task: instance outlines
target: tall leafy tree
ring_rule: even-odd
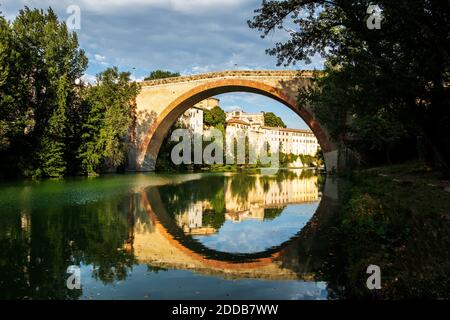
[[[10,25],[4,18],[0,16],[0,156],[2,159],[0,167],[0,176],[7,175],[17,171],[17,165],[19,157],[26,149],[26,138],[29,132],[29,128],[33,125],[32,116],[32,108],[28,103],[29,99],[30,85],[28,80],[23,75],[23,69],[27,62],[20,50],[14,33]]]
[[[12,66],[14,62],[13,44],[13,38],[11,30],[6,20],[2,17],[0,17],[0,94],[0,150],[5,150],[9,147],[10,141],[9,134],[11,130],[10,124],[8,120],[8,114],[10,110],[11,103],[14,99],[11,90],[10,75]]]
[[[89,109],[82,130],[82,139],[78,154],[81,161],[82,169],[83,173],[90,175],[95,175],[106,169],[115,169],[119,166],[124,164],[127,147],[127,138],[133,119],[135,111],[134,101],[139,91],[139,86],[130,80],[130,73],[124,72],[120,73],[116,67],[109,68],[97,76],[97,84],[86,89],[85,96],[85,104]]]
[[[264,113],[264,125],[270,127],[277,127],[286,128],[286,126],[281,118],[277,116],[272,112],[266,112],[268,113]]]
[[[87,59],[83,51],[79,47],[76,33],[69,32],[64,22],[60,22],[51,8],[46,11],[25,7],[11,24],[0,16],[0,155],[3,160],[0,166],[0,177],[18,171],[25,176],[58,178],[65,175],[79,173],[95,174],[107,168],[115,168],[123,164],[126,147],[126,138],[134,113],[134,100],[138,91],[138,86],[130,82],[129,73],[119,73],[116,68],[109,69],[99,75],[97,85],[84,87],[77,80],[81,78],[87,66]]]
[[[206,126],[217,127],[220,125],[225,128],[226,119],[226,115],[224,111],[218,106],[216,106],[210,110],[204,110],[203,117],[203,121]]]
[[[311,103],[326,124],[335,128],[335,136],[341,137],[351,135],[353,140],[360,140],[362,145],[367,136],[396,137],[395,141],[387,141],[388,149],[400,145],[406,130],[409,138],[424,141],[437,163],[448,167],[450,160],[450,136],[447,131],[450,124],[449,91],[449,54],[450,42],[448,35],[450,31],[448,1],[410,0],[389,1],[385,0],[377,1],[382,13],[381,29],[371,29],[367,27],[367,10],[372,1],[360,1],[287,0],[283,1],[264,1],[249,25],[261,31],[264,37],[277,28],[289,30],[290,38],[285,42],[278,43],[267,53],[278,56],[278,64],[290,65],[298,61],[310,62],[313,55],[320,54],[328,60],[324,76],[311,91],[302,97],[302,102]],[[374,148],[384,142],[377,139],[366,141],[372,143]],[[330,106],[328,115],[324,114],[326,105]]]
[[[46,11],[25,7],[19,14],[13,23],[12,28],[18,52],[20,52],[22,65],[20,71],[20,78],[26,82],[21,89],[26,95],[23,102],[28,108],[27,113],[32,121],[32,125],[28,126],[29,133],[27,140],[30,146],[31,154],[23,154],[24,166],[28,171],[26,173],[36,176],[59,177],[65,174],[67,165],[66,144],[67,113],[77,98],[75,80],[81,77],[87,66],[87,59],[83,50],[79,49],[77,34],[69,32],[65,23],[60,21],[51,8]]]
[[[148,81],[149,80],[154,80],[180,76],[180,73],[176,72],[167,71],[163,70],[154,70],[156,71],[152,71],[144,80]]]
[[[39,175],[56,178],[64,176],[66,172],[67,166],[65,154],[66,146],[66,127],[68,126],[66,113],[67,107],[67,100],[69,92],[68,88],[70,85],[66,77],[63,77],[58,80],[57,95],[57,105],[48,121],[43,135],[40,139],[37,152],[39,161],[39,167],[37,173]]]

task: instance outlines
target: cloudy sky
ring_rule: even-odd
[[[13,20],[19,9],[26,5],[33,8],[46,8],[51,6],[63,21],[71,17],[67,10],[72,5],[78,5],[81,11],[81,29],[77,31],[81,47],[85,50],[90,62],[85,78],[92,81],[97,73],[109,66],[117,66],[124,71],[131,71],[136,79],[142,79],[152,70],[161,69],[188,74],[237,69],[287,69],[276,66],[276,58],[265,54],[265,49],[273,46],[276,41],[286,39],[287,35],[284,31],[277,32],[263,40],[258,32],[248,28],[247,22],[253,15],[253,10],[260,6],[261,0],[33,0],[0,0],[0,10],[7,19]],[[305,126],[294,113],[275,101],[261,96],[237,93],[220,96],[222,108],[230,110],[235,107],[241,107],[246,111],[273,111],[280,115],[289,127],[304,128]],[[324,61],[317,56],[310,65],[299,64],[290,68],[295,69],[321,69]]]
[[[261,252],[280,245],[295,236],[310,220],[316,211],[319,203],[313,203],[307,203],[291,205],[287,205],[279,216],[272,220],[264,220],[250,219],[242,221],[238,223],[228,220],[221,226],[217,233],[206,236],[194,236],[195,239],[211,249],[224,252],[237,253],[254,253]]]

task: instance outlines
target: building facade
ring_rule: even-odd
[[[234,145],[238,137],[247,137],[250,145],[258,154],[264,146],[264,142],[268,142],[273,150],[277,150],[286,154],[315,156],[320,147],[317,139],[311,130],[306,130],[283,128],[277,128],[265,126],[264,119],[264,112],[254,113],[247,113],[238,109],[226,113],[226,124],[225,141],[227,145],[227,150],[234,150]],[[204,133],[204,124],[203,122],[204,110],[210,110],[215,107],[219,106],[220,100],[215,98],[209,98],[197,104],[188,110],[180,117],[179,121],[183,128],[188,128],[193,134],[202,136]],[[302,166],[301,162],[294,165]]]
[[[306,155],[315,156],[320,146],[317,139],[311,130],[306,130],[268,127],[264,125],[264,113],[246,113],[240,110],[235,110],[227,114],[226,141],[230,141],[241,135],[247,136],[252,145],[258,152],[263,146],[264,141],[269,142],[271,146],[276,146],[275,148],[285,154]]]
[[[203,136],[204,131],[203,120],[204,111],[203,109],[196,106],[194,106],[186,111],[179,119],[178,121],[182,128],[184,128],[188,129],[195,135]]]
[[[193,134],[198,135],[203,135],[204,131],[204,126],[203,122],[204,110],[210,110],[216,107],[220,107],[220,100],[216,98],[212,97],[207,99],[206,99],[195,105],[186,111],[179,119],[179,123],[182,128],[186,128],[190,130]]]
[[[228,121],[237,119],[238,120],[244,121],[249,124],[249,125],[252,129],[256,129],[260,127],[264,126],[264,114],[263,112],[257,113],[246,113],[239,109],[237,109],[226,113],[226,120]]]

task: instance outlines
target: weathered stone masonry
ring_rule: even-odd
[[[297,106],[297,96],[299,91],[307,87],[315,75],[314,71],[225,71],[141,82],[142,89],[136,100],[137,110],[137,119],[134,146],[130,153],[128,164],[128,169],[132,171],[154,171],[157,156],[162,143],[168,131],[172,125],[187,109],[209,97],[230,92],[246,92],[260,94],[274,99],[284,104],[298,114],[308,125],[316,136],[324,153],[326,166],[328,171],[336,171],[338,164],[338,152],[336,144],[331,140],[327,130],[316,120],[312,111],[308,106]]]

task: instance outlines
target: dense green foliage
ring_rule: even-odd
[[[299,94],[299,105],[310,104],[320,122],[326,126],[335,142],[357,151],[368,164],[383,163],[411,158],[425,160],[436,168],[441,167],[448,173],[450,158],[449,60],[449,14],[448,1],[411,0],[376,1],[382,11],[381,29],[369,29],[367,10],[372,1],[358,1],[287,0],[283,1],[264,1],[249,25],[266,34],[290,24],[288,41],[278,43],[267,53],[278,56],[278,64],[294,64],[299,61],[308,62],[318,53],[327,59],[324,72],[318,72],[317,78],[309,90]],[[449,299],[449,258],[447,249],[450,244],[448,216],[449,198],[446,191],[432,186],[438,183],[419,177],[430,175],[430,167],[426,166],[395,178],[376,170],[355,173],[339,187],[342,207],[339,214],[330,219],[329,228],[318,228],[314,243],[315,249],[308,251],[308,257],[315,257],[310,262],[321,279],[327,282],[330,298],[383,298],[387,299],[418,298]],[[366,287],[367,267],[371,264],[379,265],[382,271],[382,290],[370,291]]]
[[[320,121],[329,127],[334,139],[358,151],[369,162],[390,161],[392,155],[400,159],[419,155],[435,165],[448,167],[450,160],[450,136],[447,129],[450,125],[449,80],[449,13],[447,1],[410,0],[393,1],[385,0],[376,2],[382,11],[381,29],[368,29],[367,22],[369,16],[366,12],[372,1],[350,1],[346,0],[328,1],[287,0],[283,1],[264,1],[249,25],[267,35],[276,28],[283,28],[283,23],[294,23],[297,29],[290,31],[290,40],[278,44],[267,52],[278,57],[278,63],[287,65],[299,61],[310,62],[312,56],[318,53],[326,58],[326,68],[324,73],[308,91],[300,96],[301,103],[309,103],[314,109]]]
[[[156,171],[168,171],[170,172],[192,170],[203,170],[207,169],[215,171],[224,171],[225,165],[215,164],[211,165],[203,164],[196,165],[194,164],[188,165],[184,164],[178,165],[174,165],[171,159],[171,152],[174,146],[179,143],[171,141],[172,132],[177,129],[182,127],[181,123],[178,120],[170,129],[166,136],[159,152],[156,167]],[[209,128],[215,128],[221,131],[224,137],[225,136],[226,116],[225,112],[218,105],[210,110],[203,109],[203,125]],[[194,144],[192,144],[191,150],[192,152],[191,159],[194,160]],[[204,141],[203,144],[203,149],[211,143]],[[236,169],[233,166],[230,170]]]
[[[175,73],[169,71],[159,70],[154,70],[156,71],[152,71],[149,76],[148,76],[144,79],[145,81],[152,80],[163,79],[165,78],[176,77],[180,76],[180,73],[177,72]]]
[[[0,91],[0,122],[2,159],[6,160],[2,166],[1,171],[10,173],[20,171],[25,175],[59,177],[66,173],[68,152],[67,153],[68,127],[71,115],[75,112],[76,102],[78,98],[75,81],[81,77],[87,67],[87,60],[82,49],[78,49],[78,41],[75,33],[69,33],[65,24],[58,21],[57,17],[51,9],[46,12],[25,7],[11,24],[0,17],[1,32],[0,45],[1,50],[0,59],[1,72]]]
[[[286,128],[286,126],[281,118],[277,116],[272,112],[266,112],[268,113],[264,113],[264,125],[270,127],[277,127]]]
[[[224,188],[228,179],[222,176],[206,176],[206,183],[199,185],[194,182],[196,181],[190,181],[177,185],[167,185],[159,187],[159,193],[164,204],[166,204],[166,209],[169,215],[173,217],[184,214],[192,204],[201,201],[207,201],[211,203],[211,208],[205,211],[203,216],[202,225],[212,227],[218,229],[222,226],[225,221],[225,193]]]
[[[134,118],[134,112],[133,99],[137,96],[139,89],[137,83],[130,83],[130,73],[119,73],[117,68],[110,68],[97,76],[97,85],[88,88],[85,97],[87,104],[86,117],[83,122],[82,131],[82,142],[79,151],[79,158],[81,161],[82,170],[89,175],[93,175],[107,168],[115,168],[124,164],[126,152],[128,145],[127,134]]]
[[[5,177],[25,176],[58,178],[70,174],[91,174],[107,167],[115,168],[124,162],[123,145],[123,138],[129,127],[133,110],[130,103],[137,93],[137,87],[128,84],[129,74],[118,74],[117,70],[108,70],[99,75],[98,85],[84,87],[81,79],[87,67],[88,61],[83,50],[79,48],[77,35],[68,31],[66,24],[60,21],[52,10],[44,11],[25,7],[11,23],[0,17],[0,154],[2,160],[0,166],[0,176]]]
[[[203,115],[203,122],[205,126],[214,127],[216,128],[221,125],[224,129],[226,125],[226,114],[218,105],[210,110],[205,109]]]

